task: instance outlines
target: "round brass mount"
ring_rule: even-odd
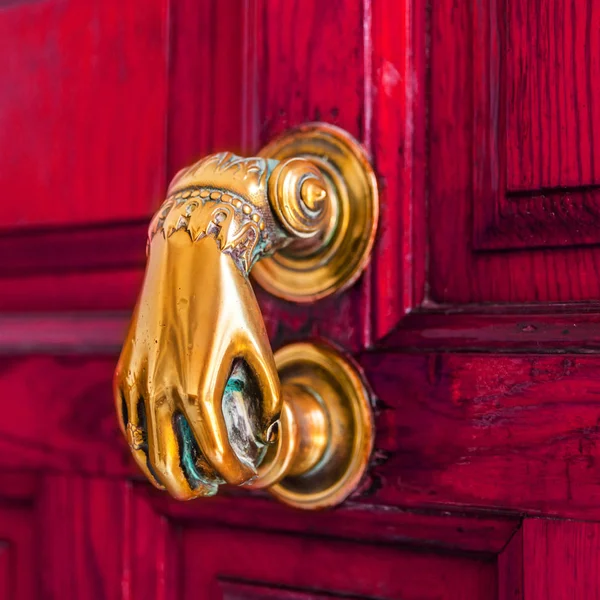
[[[328,345],[303,342],[285,346],[274,354],[282,388],[284,401],[278,441],[268,452],[259,469],[259,476],[251,485],[256,488],[266,488],[281,501],[297,508],[320,509],[334,506],[342,502],[356,489],[367,468],[373,445],[373,424],[369,392],[355,364],[337,350]]]
[[[298,240],[255,265],[252,274],[257,283],[270,293],[286,300],[297,302],[312,302],[343,290],[353,284],[363,271],[369,259],[377,227],[379,202],[376,178],[364,150],[354,138],[342,129],[326,123],[309,123],[287,132],[264,147],[259,154],[263,157],[281,160],[300,158],[310,160],[323,173],[326,183],[327,218],[321,234],[312,240]]]

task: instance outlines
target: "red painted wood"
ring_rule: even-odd
[[[11,594],[10,583],[10,579],[11,575],[10,570],[10,561],[9,546],[7,542],[0,542],[0,599],[5,600],[9,600]]]
[[[512,0],[505,3],[507,28],[504,34],[504,76],[506,80],[506,157],[507,191],[527,192],[558,188],[578,188],[600,185],[600,165],[594,151],[598,146],[595,137],[600,130],[600,63],[593,58],[600,52],[600,6],[592,0],[573,2],[569,0],[544,0],[536,5],[523,0]]]
[[[370,546],[334,540],[307,538],[288,538],[274,533],[264,534],[243,530],[221,530],[210,527],[185,529],[182,543],[184,566],[184,593],[191,597],[199,590],[203,590],[207,600],[223,598],[223,581],[245,581],[273,590],[270,597],[286,599],[287,590],[302,591],[306,594],[327,592],[336,595],[373,599],[401,598],[406,599],[489,599],[497,586],[495,562],[490,558],[428,553],[416,553],[398,547]],[[199,547],[211,549],[207,552],[198,552]]]
[[[427,14],[411,1],[382,0],[371,3],[372,14],[368,33],[372,47],[370,74],[373,80],[372,103],[371,151],[378,178],[381,200],[380,228],[374,250],[372,274],[373,282],[372,316],[373,338],[380,339],[402,320],[404,315],[423,300],[425,269],[425,173],[426,169],[425,136],[426,107],[424,81],[426,65],[425,23]]]
[[[570,600],[574,598],[593,600],[600,598],[600,572],[598,568],[598,557],[600,550],[600,525],[596,523],[526,519],[523,528],[524,598],[542,598],[550,600]]]
[[[79,274],[112,269],[135,268],[140,270],[145,263],[146,257],[147,227],[147,218],[139,220],[98,225],[85,225],[36,229],[28,227],[25,233],[22,229],[0,235],[0,256],[12,257],[0,264],[0,289],[8,288],[12,285],[5,278],[24,276],[43,275],[49,272],[58,274],[75,272]]]
[[[418,354],[394,355],[373,353],[363,357],[362,363],[379,401],[376,447],[382,456],[379,465],[372,470],[376,491],[369,502],[418,506],[472,506],[594,519],[600,518],[600,488],[596,469],[600,414],[600,371],[597,357],[574,355],[557,356],[537,355]]]
[[[3,203],[2,227],[99,222],[147,216],[164,190],[165,117],[167,94],[167,2],[163,0],[121,3],[115,0],[96,0],[88,2],[49,0],[45,2],[15,2],[0,14],[0,36],[3,57],[1,77],[4,91],[0,105],[4,148],[7,152],[0,182],[4,197],[13,199]]]
[[[598,137],[592,135],[597,91],[591,64],[582,59],[564,62],[554,58],[584,56],[600,42],[593,20],[586,21],[589,2],[522,2],[515,0],[489,0],[473,5],[442,0],[431,13],[432,40],[430,57],[429,170],[436,175],[429,179],[429,299],[434,304],[595,300],[600,294],[597,273],[600,256],[596,247],[581,244],[597,244],[598,220],[593,178],[584,176],[584,166],[575,188],[566,175],[547,188],[548,169],[543,176],[538,169],[528,191],[507,192],[507,177],[518,177],[507,158],[508,148],[516,145],[510,140],[519,137],[534,156],[532,165],[554,164],[560,155],[563,167],[581,159],[588,165],[598,153]],[[542,129],[552,137],[553,143],[530,142]],[[574,88],[551,88],[549,82],[575,81]],[[521,124],[523,131],[507,133],[507,122]],[[528,35],[529,23],[539,23],[539,33]],[[586,131],[578,135],[580,118],[587,119]],[[541,121],[526,120],[525,115],[544,115]],[[548,29],[548,23],[564,22],[564,27]],[[561,101],[561,111],[553,109],[554,101]],[[542,252],[531,248],[552,247]],[[536,93],[538,107],[531,103]],[[593,29],[584,29],[589,21]]]
[[[363,354],[361,361],[378,400],[376,453],[371,474],[362,487],[365,503],[373,505],[500,508],[537,514],[590,518],[599,516],[600,481],[595,476],[600,406],[595,397],[600,393],[600,364],[595,356],[574,355],[406,354],[373,353]],[[27,358],[4,358],[0,384],[1,397],[21,399],[11,410],[11,418],[0,422],[0,467],[46,469],[80,473],[122,475],[136,472],[116,424],[110,385],[115,357],[33,357]]]
[[[38,597],[37,579],[32,575],[32,568],[36,562],[36,536],[34,514],[31,506],[24,503],[17,504],[0,498],[0,599],[5,600],[32,600]]]
[[[175,563],[177,543],[173,537],[172,524],[153,510],[144,494],[135,493],[127,482],[82,478],[71,475],[48,475],[32,477],[19,473],[0,471],[0,594],[0,598],[14,600],[32,600],[40,598],[123,600],[135,598],[153,600],[173,600],[180,597]]]
[[[474,85],[475,141],[474,151],[475,247],[489,249],[598,243],[598,191],[594,162],[598,146],[593,134],[600,117],[596,107],[600,89],[597,85],[592,57],[600,42],[596,23],[600,17],[592,2],[541,2],[536,5],[521,1],[489,0],[477,6],[474,12],[474,48],[480,50],[475,53]]]
[[[29,313],[79,311],[127,311],[129,315],[136,301],[143,279],[143,271],[138,269],[120,269],[109,271],[60,273],[56,274],[49,272],[33,276],[0,278],[0,310],[7,313],[24,312]]]
[[[17,473],[8,473],[0,472],[0,599],[5,600],[31,600],[38,597],[39,589],[37,577],[32,572],[32,568],[37,564],[35,507],[32,500],[37,489],[35,478]]]
[[[9,153],[15,163],[3,170],[5,195],[20,197],[24,179],[31,185],[29,201],[11,203],[0,233],[0,310],[125,309],[131,309],[138,293],[145,256],[147,220],[163,199],[168,178],[184,165],[214,150],[230,149],[240,151],[242,103],[242,45],[230,42],[243,36],[242,1],[170,3],[159,0],[139,11],[134,3],[124,12],[114,3],[89,3],[82,10],[77,0],[72,0],[63,11],[58,2],[16,4],[0,16],[6,53],[16,56],[21,49],[30,57],[31,67],[48,76],[40,83],[16,61],[7,64],[8,73],[5,79],[14,84],[0,107],[0,113],[12,128],[31,122],[31,129],[4,138],[22,140],[19,153]],[[53,43],[64,52],[54,64]],[[32,163],[46,166],[34,169],[37,179],[28,176]],[[55,31],[56,40],[36,32]],[[36,122],[46,123],[41,132]],[[207,89],[224,91],[206,94]]]
[[[247,84],[244,99],[244,142],[254,151],[287,128],[309,121],[327,121],[344,128],[369,147],[372,123],[372,91],[370,82],[366,81],[365,68],[371,69],[371,34],[368,29],[371,2],[337,0],[325,3],[316,0],[266,1],[248,3],[245,58]],[[354,350],[363,347],[372,338],[371,321],[368,311],[371,292],[368,276],[363,278],[351,291],[337,298],[324,300],[314,305],[300,306],[280,301],[259,290],[257,295],[266,318],[267,329],[277,345],[282,339],[301,339],[308,335],[325,336]]]
[[[523,527],[512,536],[498,557],[498,600],[524,600],[524,579],[523,572],[525,567],[523,557]],[[540,597],[535,595],[529,596],[533,598]]]
[[[126,518],[126,508],[123,490],[127,484],[101,481],[89,481],[68,476],[49,476],[44,478],[40,498],[40,510],[41,524],[39,548],[41,552],[42,580],[42,597],[88,598],[93,599],[122,597],[123,573],[125,544],[115,544],[115,540],[120,540],[125,530]]]
[[[380,349],[391,351],[429,351],[452,350],[459,352],[488,351],[496,353],[539,353],[596,352],[600,347],[600,323],[597,305],[584,305],[566,304],[550,307],[541,307],[533,305],[488,307],[485,313],[460,307],[443,313],[430,311],[414,312],[403,319],[402,324],[381,342]]]
[[[150,0],[141,11],[138,3],[8,0],[0,14],[6,90],[0,105],[6,163],[1,184],[6,198],[0,245],[0,357],[0,597],[159,599],[189,598],[498,598],[502,600],[595,597],[597,569],[600,482],[596,470],[600,413],[598,195],[598,8],[592,0],[373,1],[259,0]],[[136,473],[115,422],[110,382],[122,331],[140,285],[145,222],[162,197],[167,179],[181,166],[215,149],[251,152],[288,127],[310,120],[332,121],[356,135],[373,159],[382,195],[381,224],[371,266],[355,287],[341,296],[300,308],[259,293],[273,345],[322,335],[357,353],[375,393],[377,439],[371,467],[356,496],[338,510],[307,515],[276,504],[265,495],[235,491],[205,502],[179,504],[143,484],[126,483]],[[535,520],[538,515],[576,518],[586,522]]]
[[[124,530],[128,532],[124,537],[128,559],[124,566],[123,577],[123,600],[135,599],[162,600],[179,600],[182,596],[181,559],[181,531],[186,525],[174,521],[157,512],[148,499],[148,487],[145,483],[144,488],[126,487],[126,501],[128,519]]]
[[[74,354],[99,355],[106,354],[115,355],[119,350],[126,333],[130,317],[130,313],[89,313],[77,312],[79,313],[30,314],[10,314],[0,315],[0,355],[30,355],[33,351],[37,354],[52,354],[57,355]]]
[[[226,150],[241,153],[241,133],[244,102],[242,81],[243,55],[244,0],[225,0],[217,2],[188,0],[180,0],[171,4],[171,35],[168,126],[167,135],[167,168],[169,180],[181,168],[212,152]]]
[[[133,464],[116,424],[110,384],[116,361],[114,356],[84,360],[73,357],[49,357],[39,356],[22,360],[16,357],[0,357],[0,396],[8,400],[10,411],[0,422],[0,467],[14,469],[40,469],[75,473],[114,474],[131,473]]]
[[[587,305],[564,304],[551,307],[538,307],[534,305],[506,307],[501,306],[489,307],[485,313],[477,312],[462,307],[444,312],[422,311],[411,313],[404,318],[399,326],[378,344],[377,352],[437,351],[448,350],[457,352],[490,351],[497,353],[565,353],[596,352],[600,347],[600,328],[598,308],[595,304]],[[131,314],[124,311],[78,311],[43,313],[0,313],[0,355],[55,354],[115,355],[119,352]]]
[[[218,588],[222,594],[223,600],[326,600],[331,598],[331,594],[327,593],[326,594],[316,593],[312,590],[296,590],[287,588],[271,587],[259,584],[222,580],[218,580]],[[336,595],[335,598],[342,600],[351,600],[357,596]]]
[[[194,585],[204,598],[213,590],[231,594],[264,592],[269,597],[295,598],[294,594],[311,594],[358,590],[362,598],[398,597],[390,589],[403,589],[409,597],[486,598],[481,589],[494,589],[496,559],[518,526],[518,520],[431,515],[397,511],[393,519],[396,530],[392,537],[383,525],[375,532],[364,508],[356,507],[342,518],[331,512],[338,528],[350,523],[343,540],[334,540],[335,528],[321,529],[318,522],[327,523],[327,513],[314,513],[315,528],[288,530],[288,518],[300,525],[303,514],[258,498],[218,498],[202,503],[155,502],[156,492],[147,484],[133,486],[121,481],[83,478],[71,475],[47,475],[35,478],[0,471],[0,534],[16,552],[11,573],[24,575],[22,582],[29,586],[10,598],[121,599],[134,598],[172,600],[192,595],[185,587]],[[344,569],[326,569],[338,556],[358,563],[368,549],[367,568],[360,577],[344,578]],[[431,584],[436,597],[426,585],[426,565],[441,565]],[[395,566],[418,569],[415,577],[392,577]],[[268,562],[255,560],[270,547],[274,558]],[[435,529],[446,531],[446,542],[439,543]],[[374,532],[387,542],[380,546],[374,545]],[[469,551],[453,557],[449,549]],[[198,584],[198,578],[210,579],[210,585]],[[458,580],[459,565],[466,580]],[[236,504],[239,512],[237,524],[234,515]],[[303,569],[294,568],[300,558]],[[6,495],[7,485],[14,492]],[[22,503],[15,504],[17,494]]]
[[[256,493],[228,493],[209,499],[201,503],[180,503],[172,501],[168,496],[144,486],[139,494],[148,494],[151,503],[157,512],[177,521],[195,522],[200,527],[207,525],[231,528],[244,528],[251,519],[253,529],[259,531],[275,530],[282,533],[347,539],[357,541],[436,548],[442,551],[457,551],[484,554],[499,554],[520,525],[520,518],[501,515],[490,515],[467,516],[449,513],[440,514],[407,510],[350,501],[337,510],[311,513],[302,513],[275,503],[270,497]]]

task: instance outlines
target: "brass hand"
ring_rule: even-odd
[[[237,485],[253,480],[282,407],[277,372],[262,317],[247,275],[255,262],[295,239],[318,239],[328,215],[324,207],[326,184],[320,171],[309,161],[296,158],[281,162],[259,158],[243,159],[228,153],[212,155],[178,174],[170,186],[168,198],[153,220],[149,230],[148,262],[144,283],[115,375],[115,395],[121,426],[139,466],[152,482],[181,499],[214,494],[223,481]]]

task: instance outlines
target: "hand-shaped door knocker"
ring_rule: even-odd
[[[248,277],[253,265],[255,279],[267,290],[290,301],[311,302],[350,286],[361,273],[369,257],[377,221],[378,199],[374,176],[360,146],[346,133],[330,125],[314,124],[294,130],[263,149],[258,158],[241,158],[230,153],[213,154],[177,174],[169,188],[166,200],[150,224],[148,240],[148,261],[144,282],[115,375],[115,397],[120,423],[136,462],[151,482],[180,499],[214,495],[221,483],[267,488],[289,504],[314,509],[339,503],[353,491],[365,471],[372,446],[372,421],[367,388],[355,364],[327,344],[291,344],[273,355],[262,316]]]

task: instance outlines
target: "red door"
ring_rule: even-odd
[[[0,256],[0,599],[335,599],[591,599],[600,597],[600,431],[600,4],[594,0],[128,0],[4,0],[0,2],[2,174]],[[335,123],[360,139],[373,160],[382,196],[380,228],[370,267],[358,283],[341,296],[300,307],[258,292],[273,346],[319,336],[335,342],[357,356],[377,397],[375,450],[367,480],[342,508],[313,514],[287,508],[261,494],[232,490],[212,499],[178,504],[141,480],[117,429],[110,383],[127,321],[142,279],[146,227],[175,171],[203,155],[225,149],[248,155],[294,124],[318,120]]]

